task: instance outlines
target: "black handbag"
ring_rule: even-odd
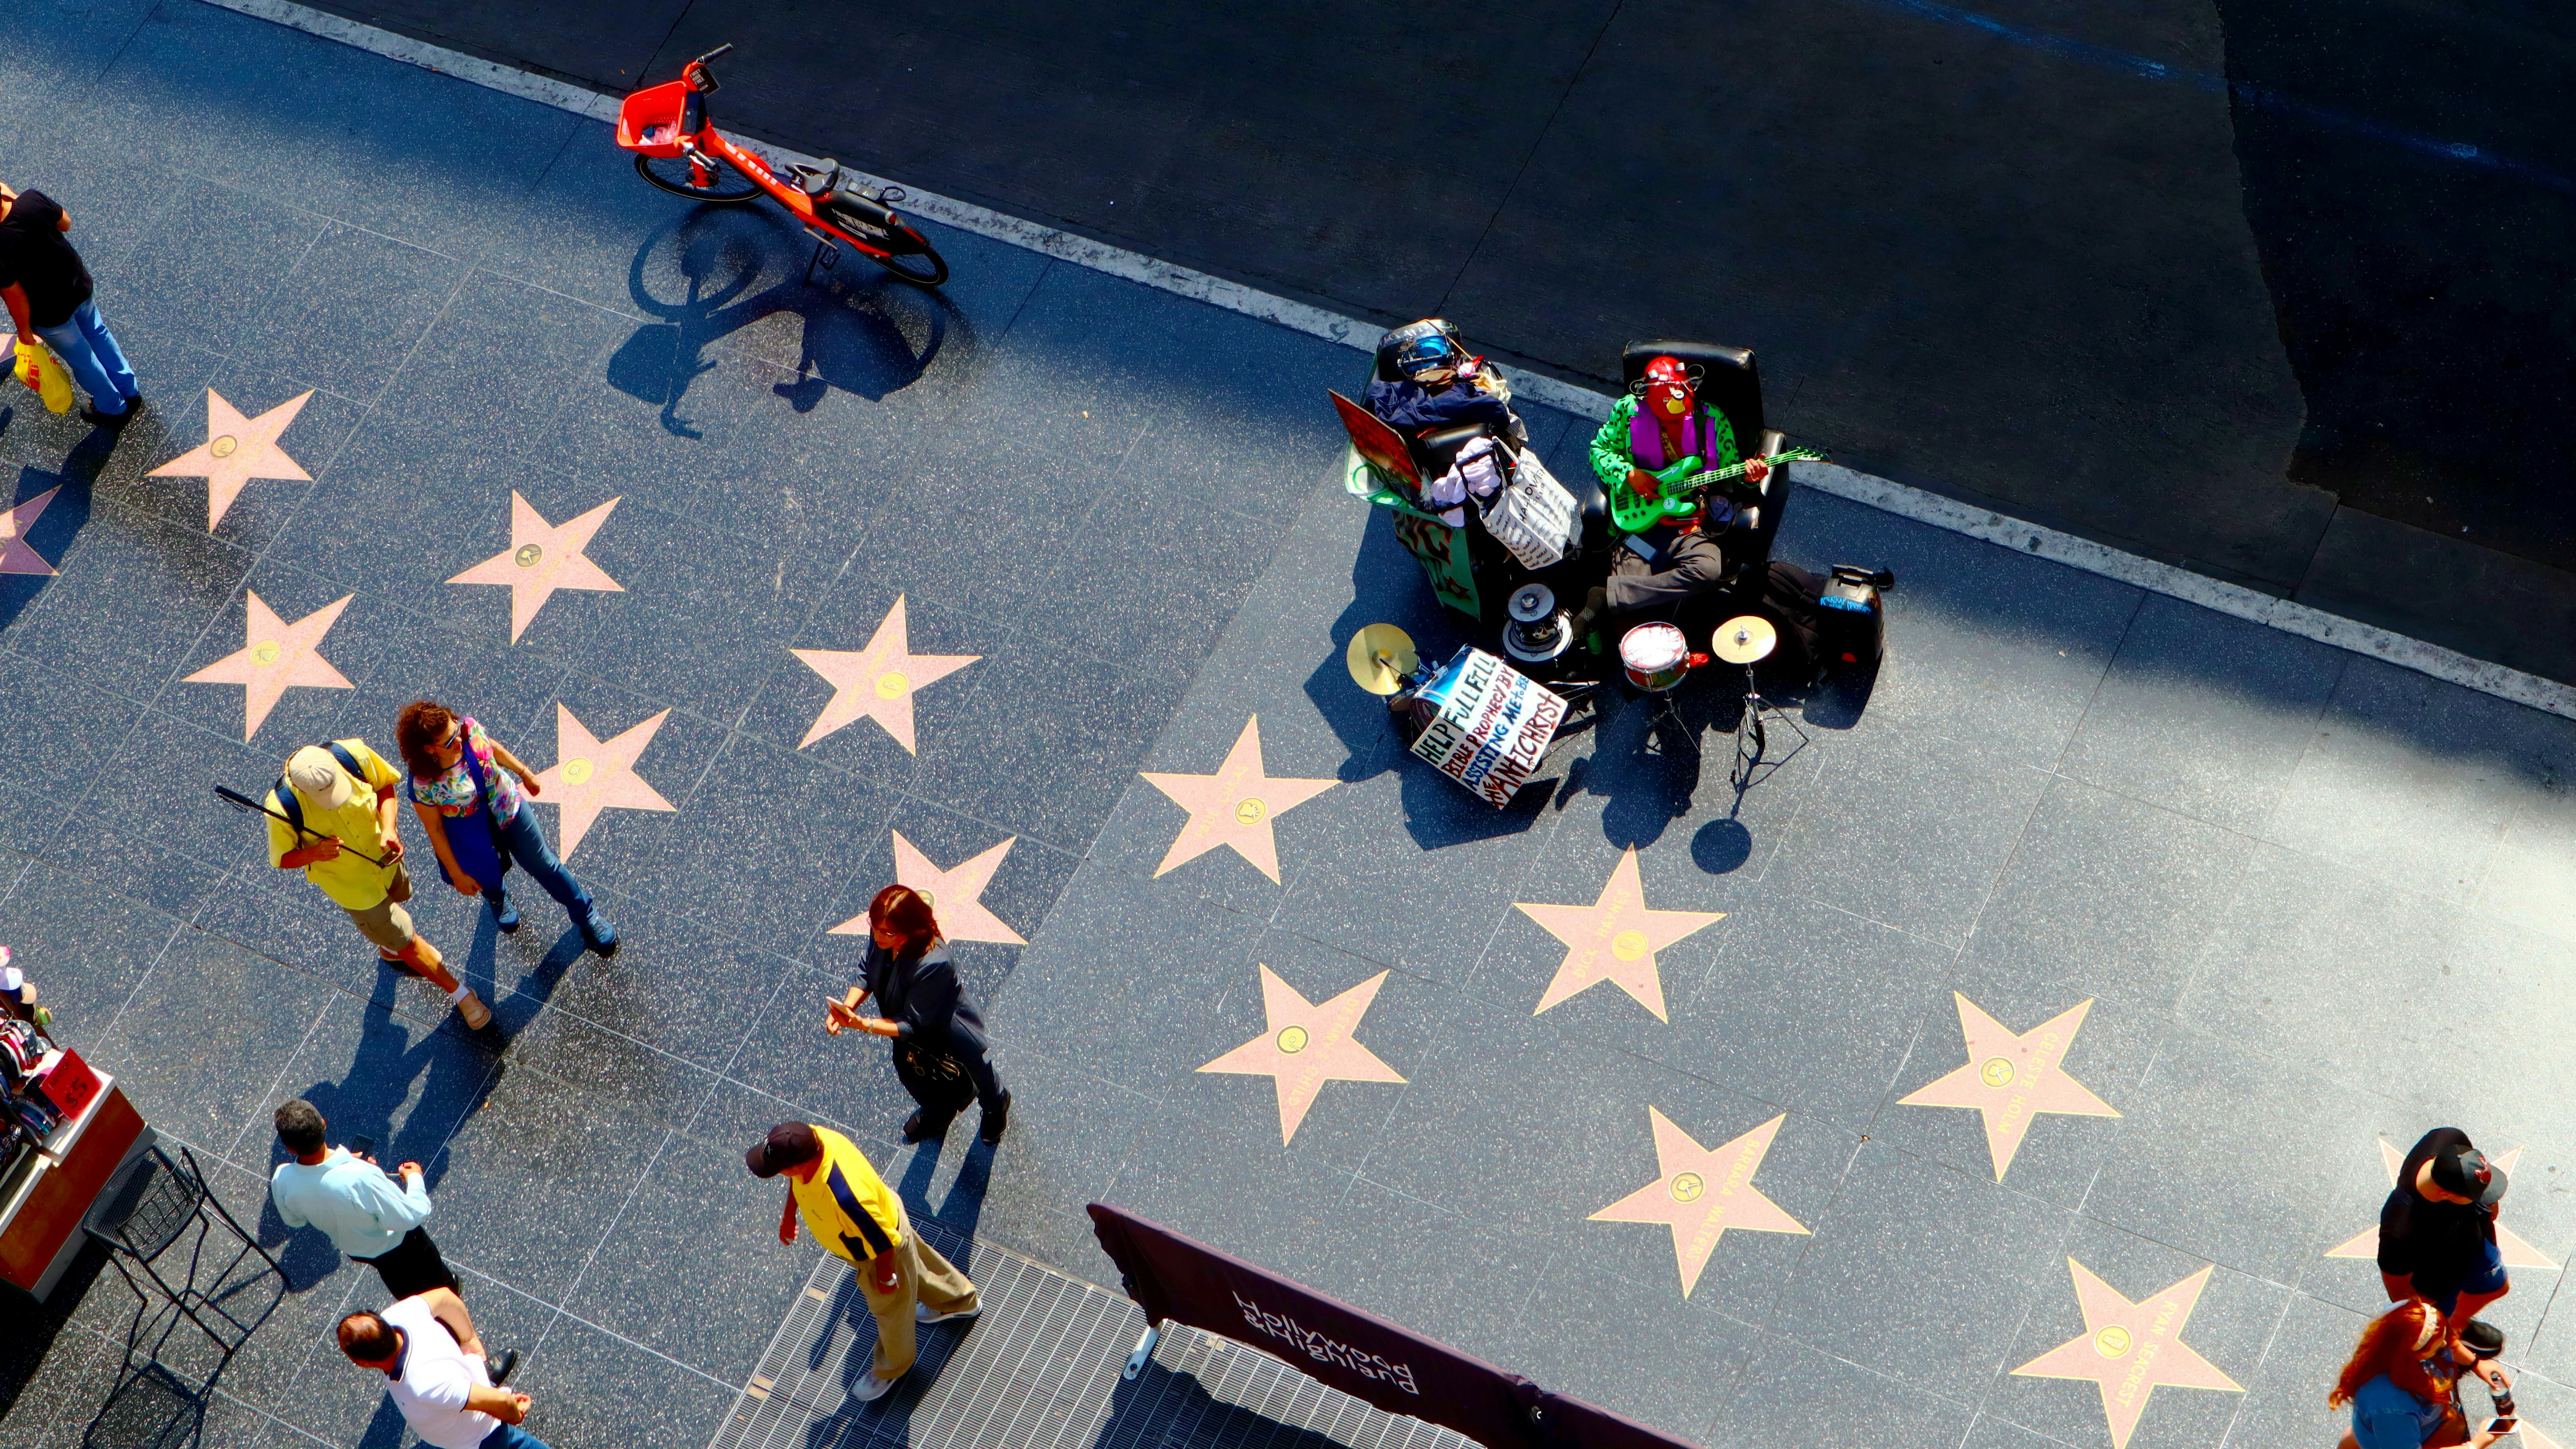
[[[947,1053],[898,1038],[893,1044],[892,1054],[897,1076],[908,1093],[927,1113],[955,1114],[974,1100],[974,1086],[961,1064]]]

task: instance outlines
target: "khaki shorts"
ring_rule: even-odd
[[[395,861],[388,897],[366,909],[344,907],[363,935],[383,951],[400,952],[408,948],[414,939],[413,923],[401,904],[413,898],[411,883],[402,862]]]

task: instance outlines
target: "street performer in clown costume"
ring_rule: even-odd
[[[1730,421],[1717,409],[1698,402],[1694,372],[1677,358],[1662,356],[1651,359],[1631,395],[1618,399],[1590,445],[1591,464],[1604,490],[1628,489],[1643,499],[1656,496],[1664,486],[1655,473],[1695,457],[1698,471],[1736,464],[1741,456]],[[1575,621],[1577,637],[1587,636],[1602,613],[1621,614],[1676,605],[1717,588],[1725,567],[1715,533],[1759,527],[1759,512],[1710,495],[1695,514],[1665,521],[1620,542],[1606,585],[1593,590]]]

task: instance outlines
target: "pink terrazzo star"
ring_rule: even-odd
[[[2002,1181],[2036,1115],[2045,1113],[2117,1118],[2120,1114],[2065,1072],[2061,1064],[2093,1003],[2090,998],[2024,1033],[2014,1033],[1961,994],[1953,992],[1967,1053],[1966,1063],[1903,1098],[1898,1104],[1977,1109],[1982,1117],[1997,1182]]]
[[[666,709],[603,743],[559,701],[557,763],[539,773],[537,801],[561,807],[559,853],[569,858],[603,810],[614,808],[669,812],[676,809],[632,769],[670,713]]]
[[[1596,983],[1612,981],[1661,1020],[1668,1020],[1655,953],[1724,917],[1723,913],[1651,910],[1644,903],[1637,853],[1633,846],[1624,853],[1596,902],[1589,906],[1515,903],[1516,907],[1569,947],[1533,1014],[1542,1013]]]
[[[1729,1229],[1803,1235],[1810,1232],[1751,1184],[1785,1117],[1776,1117],[1716,1148],[1704,1148],[1690,1134],[1649,1105],[1650,1120],[1658,1161],[1658,1179],[1590,1215],[1590,1220],[1663,1225],[1670,1229],[1684,1298],[1688,1297],[1723,1235]]]
[[[550,523],[516,491],[512,491],[511,548],[450,579],[448,583],[508,587],[512,594],[511,642],[515,643],[555,591],[562,589],[620,592],[624,589],[582,552],[620,500],[616,497],[557,526]]]
[[[283,622],[255,593],[247,593],[246,647],[186,677],[185,682],[245,685],[245,743],[252,738],[288,687],[351,688],[353,684],[318,654],[318,645],[355,596],[350,594],[291,624]]]
[[[1211,775],[1141,772],[1142,777],[1190,813],[1187,821],[1154,874],[1158,877],[1219,846],[1231,848],[1275,882],[1280,882],[1273,819],[1338,783],[1334,780],[1269,777],[1263,762],[1257,716],[1252,716],[1216,773]]]
[[[790,652],[833,685],[835,693],[798,744],[801,749],[865,717],[873,719],[909,752],[917,753],[913,700],[917,691],[977,661],[981,656],[916,655],[909,652],[905,599],[899,596],[864,648],[856,651],[794,649]]]
[[[944,938],[954,941],[976,941],[1017,945],[1026,941],[982,904],[980,897],[1017,837],[1010,838],[953,868],[943,872],[898,832],[890,832],[896,863],[895,880],[929,899]],[[830,934],[867,934],[869,927],[868,915],[864,912],[830,929]]]
[[[51,576],[57,572],[26,541],[26,535],[59,490],[58,485],[0,515],[0,574]]]
[[[2084,1332],[2012,1371],[2014,1375],[2095,1381],[2115,1449],[2125,1448],[2155,1388],[2168,1386],[2243,1393],[2243,1388],[2180,1339],[2213,1270],[2208,1266],[2134,1304],[2070,1257],[2068,1261],[2084,1322]]]
[[[1258,966],[1267,1023],[1263,1034],[1202,1067],[1198,1072],[1274,1076],[1283,1145],[1291,1140],[1324,1084],[1333,1080],[1402,1084],[1406,1080],[1352,1037],[1389,973],[1384,971],[1320,1005],[1311,1003],[1264,965]]]
[[[204,477],[208,484],[208,529],[213,531],[248,481],[255,479],[309,481],[310,476],[284,451],[277,441],[312,395],[310,390],[254,418],[246,418],[211,388],[207,388],[208,442],[147,474],[152,477]]]

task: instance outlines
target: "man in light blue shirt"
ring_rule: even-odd
[[[435,1288],[455,1293],[461,1287],[421,1225],[433,1212],[419,1163],[406,1161],[398,1166],[399,1185],[371,1158],[326,1145],[327,1123],[311,1102],[297,1098],[276,1109],[276,1135],[295,1160],[279,1165],[272,1174],[271,1198],[280,1218],[289,1228],[318,1227],[349,1258],[372,1265],[396,1299],[409,1298]],[[517,1356],[513,1350],[489,1366],[492,1382],[503,1382]],[[471,1319],[467,1314],[467,1337],[472,1338]]]

